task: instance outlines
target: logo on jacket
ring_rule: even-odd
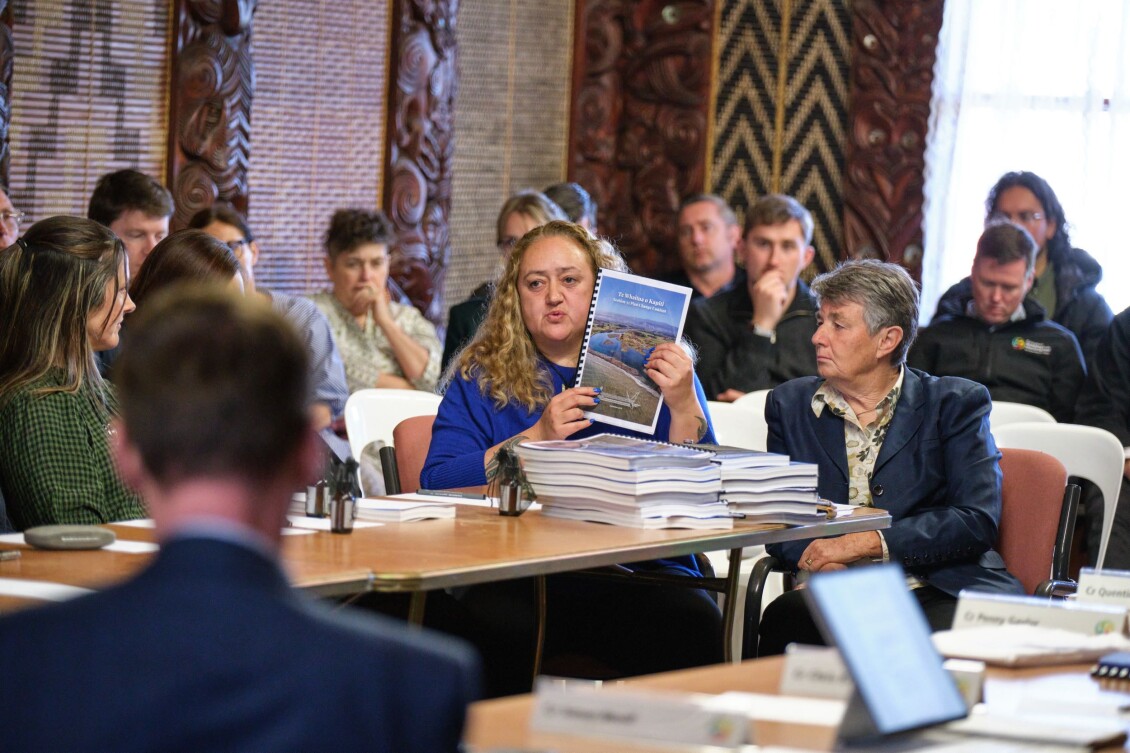
[[[1011,347],[1015,350],[1023,351],[1042,356],[1050,355],[1052,349],[1049,345],[1027,339],[1023,337],[1014,337],[1011,341]]]

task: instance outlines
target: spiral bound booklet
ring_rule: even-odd
[[[576,386],[601,387],[600,403],[584,415],[589,419],[645,433],[654,432],[662,402],[662,396],[658,387],[645,372],[644,363],[650,350],[661,343],[678,341],[681,336],[692,293],[692,289],[639,276],[604,269],[597,277],[578,366]]]

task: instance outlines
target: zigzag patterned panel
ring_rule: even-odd
[[[815,220],[816,268],[826,270],[843,256],[843,176],[848,106],[851,12],[840,0],[791,1],[787,0],[727,0],[722,4],[716,51],[718,62],[714,114],[711,189],[728,200],[741,215],[756,197],[773,191],[793,195],[811,211]],[[780,82],[782,49],[785,53],[785,80]]]

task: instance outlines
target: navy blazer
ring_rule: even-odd
[[[209,538],[180,538],[167,543],[151,565],[136,578],[112,589],[61,604],[28,610],[0,620],[0,749],[6,751],[295,751],[456,751],[460,740],[466,705],[477,694],[477,660],[465,646],[373,615],[330,609],[290,589],[276,563],[245,546]]]
[[[889,511],[893,525],[883,532],[891,561],[953,597],[962,589],[1022,593],[1024,588],[1007,570],[995,549],[1001,508],[1001,484],[1000,457],[989,427],[990,397],[984,386],[962,378],[933,376],[907,367],[899,401],[876,462],[870,486],[875,506]],[[823,381],[820,377],[806,377],[787,382],[770,392],[765,411],[768,427],[768,449],[819,465],[819,491],[822,497],[842,503],[848,499],[848,472],[843,419],[824,409],[818,419],[811,408],[811,399]],[[809,540],[770,545],[767,550],[794,570]]]

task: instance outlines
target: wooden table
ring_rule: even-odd
[[[470,707],[464,741],[473,753],[502,749],[572,753],[604,753],[610,750],[626,753],[646,753],[673,750],[668,747],[531,732],[529,726],[534,696],[522,695],[474,703]],[[618,683],[626,687],[715,694],[727,691],[740,691],[763,694],[777,694],[784,657],[771,657],[731,664],[677,671],[629,679]],[[1010,698],[1038,684],[1042,690],[1053,690],[1059,698],[1080,700],[1116,692],[1101,689],[1088,675],[1089,665],[1016,670],[990,668],[984,698],[989,705],[1007,705]],[[830,751],[836,739],[834,726],[804,725],[758,720],[753,725],[758,746],[775,745]],[[676,750],[694,750],[685,746]],[[1130,696],[1119,694],[1129,702]]]
[[[775,542],[885,528],[890,525],[890,514],[875,508],[858,508],[848,515],[803,526],[768,525],[736,521],[733,530],[645,530],[548,517],[535,510],[518,517],[504,517],[489,508],[461,504],[454,519],[421,521],[354,530],[350,535],[322,533],[284,537],[282,551],[285,569],[294,585],[321,595],[343,595],[368,591],[413,593],[413,618],[422,616],[423,596],[427,591],[693,554],[706,551],[730,550],[730,566],[727,581],[716,585],[727,594],[724,613],[726,654],[729,658],[737,593],[741,548]],[[148,556],[101,551],[49,552],[27,549],[18,561],[0,561],[0,577],[30,578],[96,589],[123,579],[147,563]],[[110,525],[123,540],[152,540],[152,529]]]

